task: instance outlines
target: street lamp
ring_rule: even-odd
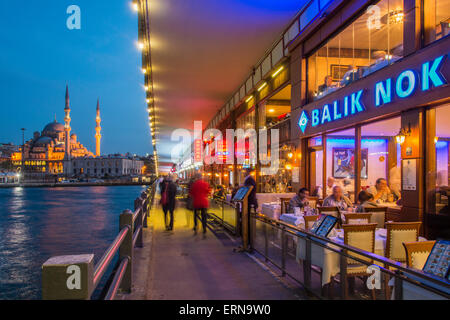
[[[24,146],[25,142],[24,137],[26,128],[21,128],[22,134],[22,151],[21,168],[21,172],[23,176],[24,174]],[[19,177],[19,184],[20,182],[20,175]]]

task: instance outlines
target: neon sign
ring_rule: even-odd
[[[436,88],[447,84],[447,81],[442,74],[441,71],[446,56],[442,55],[431,61],[427,61],[420,66],[420,72],[412,69],[407,69],[402,72],[395,78],[390,78],[377,82],[374,86],[374,103],[377,108],[392,102],[395,96],[399,99],[404,99],[413,96],[418,89],[424,92],[429,90],[433,87]],[[310,115],[307,110],[303,110],[299,119],[298,125],[304,134],[309,123],[311,123],[311,127],[315,127],[336,121],[358,113],[364,112],[366,108],[363,102],[366,89],[362,89],[341,99],[333,101],[331,104],[326,104],[318,108],[311,110]]]

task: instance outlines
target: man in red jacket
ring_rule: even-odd
[[[194,231],[196,234],[197,228],[197,218],[200,211],[201,213],[201,218],[203,229],[203,234],[207,233],[206,232],[207,214],[207,209],[209,206],[209,201],[208,196],[210,192],[210,188],[209,184],[205,181],[201,179],[201,175],[196,176],[197,179],[192,185],[189,192],[192,199],[192,203],[194,211]]]

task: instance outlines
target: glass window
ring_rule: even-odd
[[[321,136],[317,136],[309,139],[308,142],[308,158],[309,166],[310,194],[317,197],[322,198],[323,196],[322,190],[323,182],[323,154],[322,141],[323,141]]]
[[[436,108],[436,136],[434,140],[435,142],[435,162],[434,166],[435,170],[436,200],[435,212],[448,214],[450,211],[448,207],[449,183],[449,165],[450,167],[449,157],[450,129],[448,125],[448,120],[450,116],[450,104]]]
[[[450,31],[450,0],[428,0],[425,2],[424,19],[425,20],[426,38],[427,42],[430,43],[434,41],[442,38],[449,35]]]
[[[362,190],[366,190],[374,196],[374,201],[379,204],[386,203],[393,203],[397,201],[401,198],[401,145],[396,141],[395,136],[399,133],[401,126],[401,117],[397,117],[392,119],[376,122],[362,127],[361,132],[362,141],[361,142],[361,158],[362,162],[361,185]]]
[[[353,202],[354,202],[355,170],[355,129],[349,129],[327,135],[326,144],[326,178],[325,195],[327,196],[331,195],[335,186],[339,186],[343,189],[343,194]]]
[[[369,6],[362,16],[356,20],[314,53],[308,60],[308,83],[310,100],[317,100],[370,74],[400,59],[403,55],[403,0],[382,0],[375,5]]]

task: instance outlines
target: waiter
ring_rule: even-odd
[[[246,176],[244,182],[244,186],[247,187],[252,186],[253,188],[250,193],[248,197],[248,201],[249,213],[252,206],[256,212],[258,205],[256,195],[256,182],[251,173],[252,172],[251,168],[248,168],[244,171],[246,172]]]

